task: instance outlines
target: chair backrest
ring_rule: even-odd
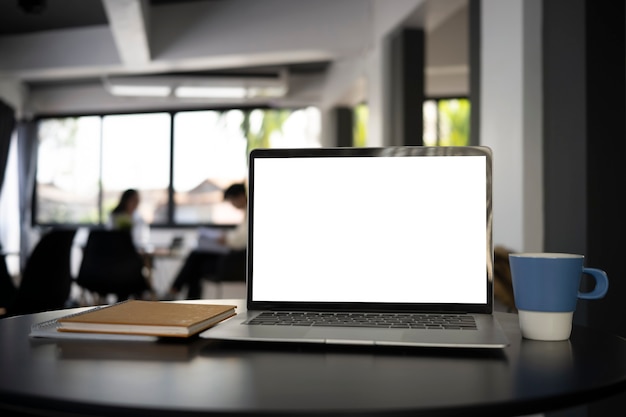
[[[246,280],[246,271],[247,255],[246,248],[242,250],[232,250],[221,258],[217,268],[217,272],[215,277],[215,281],[222,282],[226,281],[245,282]]]
[[[54,229],[42,235],[26,262],[17,291],[14,302],[7,309],[9,315],[24,314],[64,308],[69,298],[72,284],[71,266],[70,262],[72,245],[76,229]]]
[[[123,230],[92,230],[89,234],[86,244],[83,250],[83,255],[76,281],[79,286],[103,296],[110,294],[116,295],[119,301],[127,299],[132,295],[139,295],[150,288],[143,273],[144,263],[142,258],[133,243],[131,233]]]

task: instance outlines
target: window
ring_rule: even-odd
[[[95,224],[99,222],[101,217],[98,207],[100,170],[100,143],[101,117],[92,116],[88,117],[49,119],[40,121],[38,127],[39,143],[38,147],[36,205],[36,222],[41,223],[82,223]]]
[[[174,118],[174,198],[175,204],[174,219],[175,223],[189,224],[200,223],[236,223],[241,221],[241,213],[230,205],[222,202],[222,190],[232,183],[244,181],[247,175],[247,141],[241,128],[244,118],[244,113],[238,109],[225,112],[209,111],[185,112],[176,114]]]
[[[468,99],[464,98],[450,98],[446,99],[433,99],[425,101],[423,107],[424,126],[423,139],[424,145],[429,146],[465,146],[469,145],[470,123],[470,104]]]
[[[239,109],[200,111],[163,112],[117,115],[95,115],[59,118],[42,118],[38,125],[38,153],[34,219],[37,224],[97,225],[106,223],[108,216],[124,189],[136,187],[141,193],[140,214],[149,224],[158,225],[236,224],[241,220],[242,213],[222,201],[222,190],[232,183],[245,181],[247,174],[247,155],[250,150],[257,147],[320,147],[320,112],[315,108],[299,109]]]
[[[423,133],[423,145],[428,146],[466,146],[470,144],[470,104],[468,98],[447,98],[443,99],[428,99],[423,102],[423,116],[424,120]],[[358,104],[353,109],[353,147],[367,147],[368,108],[367,104]]]
[[[166,113],[155,113],[153,114],[140,114],[105,116],[102,120],[101,170],[102,198],[101,222],[106,223],[108,215],[118,202],[121,194],[125,189],[132,188],[140,190],[141,200],[138,209],[140,215],[148,223],[165,223],[167,219],[167,206],[170,164],[170,136],[171,116]]]
[[[353,112],[354,127],[353,138],[353,146],[358,147],[363,147],[367,146],[367,127],[368,122],[369,110],[367,104],[360,104],[355,106]]]

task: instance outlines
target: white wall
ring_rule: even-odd
[[[361,34],[365,42],[359,54],[344,57],[333,65],[328,73],[320,104],[327,115],[323,129],[324,135],[322,139],[323,144],[332,143],[333,125],[333,119],[328,110],[335,106],[353,106],[366,99],[369,111],[368,128],[368,146],[381,146],[392,143],[391,138],[384,137],[387,130],[389,91],[385,87],[388,83],[388,65],[386,46],[386,39],[390,33],[399,27],[424,4],[426,0],[396,0],[392,2],[385,0],[371,0],[367,9],[368,23]]]
[[[542,251],[543,209],[542,195],[541,110],[541,83],[540,0],[484,0],[481,4],[481,82],[480,144],[490,146],[494,153],[494,199],[493,203],[494,221],[494,244],[504,245],[514,250]]]
[[[366,65],[368,107],[369,111],[367,146],[380,146],[391,145],[395,143],[394,138],[389,137],[391,116],[390,112],[391,94],[389,77],[391,73],[390,69],[388,36],[400,27],[404,26],[411,17],[417,14],[421,14],[426,4],[426,0],[407,0],[390,2],[382,0],[378,0],[373,3],[373,37],[370,50],[367,56]]]

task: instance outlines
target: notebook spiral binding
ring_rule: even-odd
[[[71,332],[62,332],[57,330],[60,326],[57,319],[78,316],[90,312],[113,306],[114,305],[127,302],[130,300],[125,300],[114,304],[97,306],[93,308],[73,313],[54,319],[32,324],[29,335],[32,338],[54,338],[58,339],[103,340],[138,341],[155,341],[159,338],[155,336],[116,334],[83,333]]]

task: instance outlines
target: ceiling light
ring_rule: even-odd
[[[231,99],[264,98],[281,97],[286,95],[288,90],[288,75],[287,70],[283,69],[275,76],[185,76],[181,75],[131,76],[121,76],[103,77],[103,85],[110,94],[118,96],[151,97],[168,97],[173,91],[175,97],[181,100],[199,98]]]
[[[176,97],[185,98],[245,98],[247,95],[247,89],[243,87],[225,87],[191,86],[181,86],[176,88],[174,93]]]
[[[248,97],[281,97],[286,95],[287,91],[286,86],[279,86],[275,87],[250,87],[248,91]]]
[[[156,97],[165,97],[169,96],[171,92],[171,88],[169,86],[127,85],[109,85],[109,92],[114,95],[119,96],[133,96]]]

